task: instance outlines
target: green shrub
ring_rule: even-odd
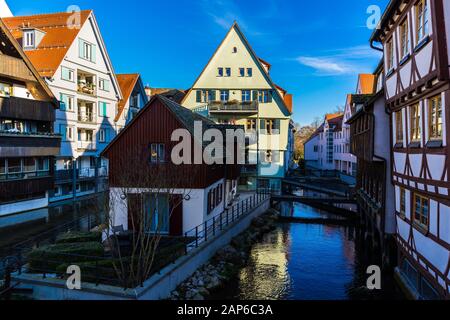
[[[94,242],[101,242],[102,238],[102,234],[99,232],[69,232],[61,234],[57,237],[56,242],[57,244],[70,243]]]
[[[39,272],[56,273],[56,268],[60,265],[65,263],[74,264],[91,260],[94,257],[102,257],[104,254],[104,247],[98,242],[84,242],[82,243],[69,243],[50,245],[35,249],[28,254],[28,260],[31,272]]]

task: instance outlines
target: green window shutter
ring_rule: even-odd
[[[62,141],[66,141],[66,131],[67,133],[66,125],[60,124],[59,127],[59,132],[62,137]]]
[[[265,134],[267,133],[265,120],[260,120],[260,132],[261,134]]]
[[[62,79],[66,80],[70,80],[69,71],[69,69],[64,67],[63,66],[61,70],[62,74]]]
[[[107,105],[104,101],[103,104],[102,109],[103,107],[102,111],[103,109],[103,116],[106,117],[107,115]]]
[[[211,101],[216,101],[217,100],[216,97],[216,90],[212,90],[211,93]]]
[[[66,111],[67,105],[67,100],[65,95],[61,93],[60,96],[60,110],[62,111]]]
[[[81,39],[79,39],[79,56],[80,58],[84,58],[85,56],[84,48],[84,44],[85,42]]]
[[[257,101],[258,99],[258,91],[254,90],[252,92],[252,99],[253,101]]]
[[[271,103],[273,100],[273,92],[274,91],[270,90],[268,92],[268,103]]]
[[[201,102],[201,98],[202,92],[199,90],[197,90],[196,93],[196,102],[199,103]]]
[[[91,48],[92,50],[91,57],[91,61],[95,63],[96,62],[97,46],[93,44],[92,44]]]
[[[272,162],[275,163],[279,163],[280,161],[280,151],[273,151],[272,156]]]
[[[280,119],[276,119],[275,122],[275,130],[281,131],[281,121]]]
[[[106,91],[110,91],[110,84],[109,80],[104,80],[104,90]]]

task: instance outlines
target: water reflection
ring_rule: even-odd
[[[338,300],[361,299],[396,299],[401,297],[393,287],[392,275],[383,275],[383,290],[379,292],[370,292],[364,288],[368,276],[365,273],[367,266],[373,263],[361,243],[359,230],[352,227],[306,224],[295,224],[280,223],[276,230],[265,236],[260,242],[253,246],[248,264],[242,268],[237,279],[228,286],[214,298],[249,300],[259,299],[278,300]],[[298,204],[292,207],[294,216],[309,217],[324,217],[325,213],[307,206]]]

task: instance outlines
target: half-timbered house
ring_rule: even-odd
[[[450,213],[449,182],[450,152],[447,140],[450,134],[450,128],[448,119],[450,108],[449,66],[450,2],[442,0],[392,0],[382,17],[379,28],[375,30],[371,38],[372,47],[377,48],[382,44],[385,58],[384,64],[385,74],[384,86],[387,110],[391,113],[392,178],[395,186],[396,239],[399,247],[399,264],[397,275],[406,289],[418,298],[433,299],[440,297],[449,298],[450,288]]]
[[[373,249],[381,259],[383,266],[395,267],[397,253],[394,236],[396,231],[394,186],[391,181],[391,155],[389,127],[390,123],[389,113],[386,112],[383,84],[383,70],[381,63],[373,76],[377,80],[371,82],[373,87],[365,89],[365,94],[352,95],[348,98],[352,103],[353,116],[346,121],[350,127],[351,152],[357,157],[358,167],[357,172],[356,193],[362,222],[365,229],[366,244],[372,244]]]

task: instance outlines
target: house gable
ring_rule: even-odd
[[[263,89],[272,90],[274,101],[280,110],[279,112],[274,111],[273,117],[289,117],[291,113],[289,108],[286,105],[279,88],[272,81],[267,71],[267,67],[255,53],[236,22],[235,22],[195,82],[191,89],[186,95],[182,102],[183,105],[190,105],[195,99],[196,89],[227,89],[231,90],[235,89],[240,90]],[[231,69],[231,77],[218,77],[218,68],[223,68],[225,74],[226,67]],[[239,68],[245,68],[245,76],[241,77],[239,73]],[[247,78],[247,68],[252,68],[252,76]]]

